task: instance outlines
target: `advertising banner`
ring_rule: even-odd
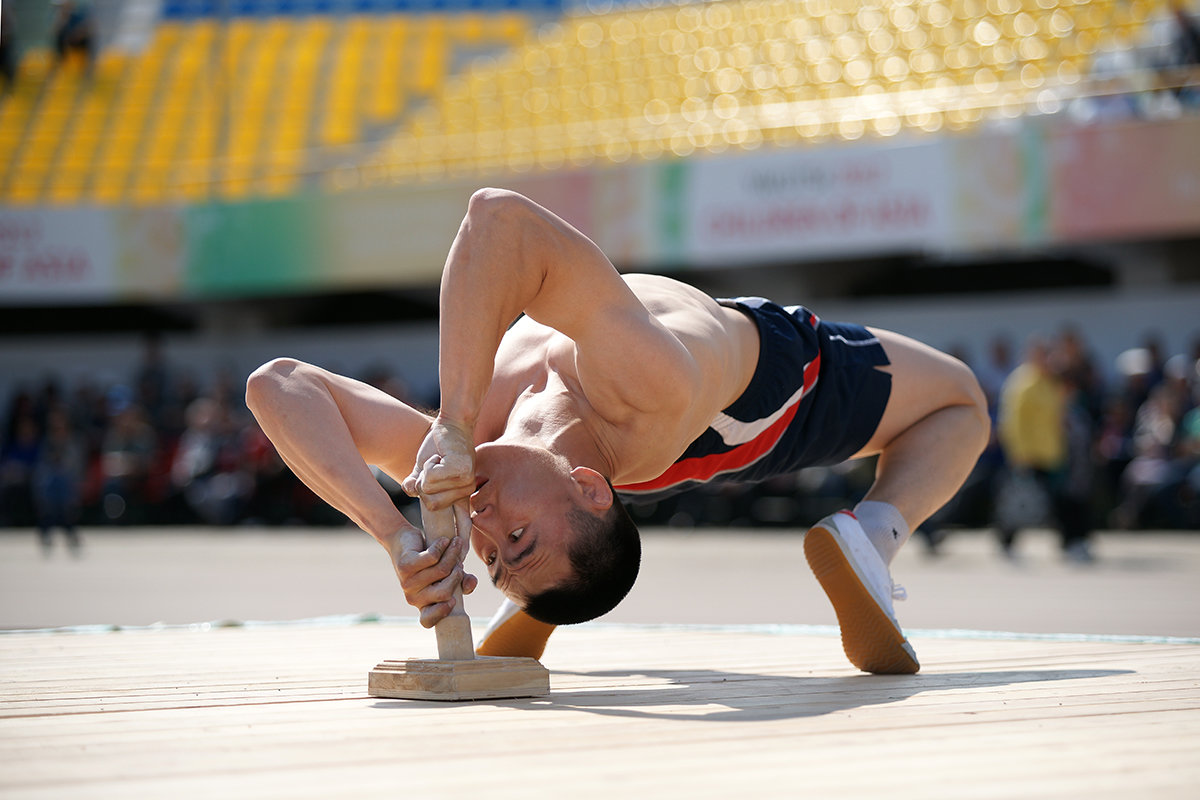
[[[25,209],[0,208],[0,304],[53,302],[58,303],[94,302],[98,299],[171,298],[179,295],[181,284],[182,227],[175,209],[115,209],[103,208]]]
[[[665,159],[577,170],[490,178],[489,182],[527,194],[594,239],[617,266],[628,271],[728,266],[930,252],[966,254],[998,248],[1154,236],[1193,236],[1200,233],[1200,118],[1159,122],[1123,121],[1087,126],[1045,117],[948,137],[861,142],[687,159]],[[313,191],[281,199],[159,207],[0,208],[0,305],[251,296],[291,292],[436,286],[448,251],[478,180],[465,180],[327,194]]]
[[[1053,174],[1051,217],[1056,238],[1066,241],[1095,240],[1177,234],[1194,234],[1200,230],[1200,117],[1190,117],[1166,123],[1131,121],[1089,126],[1058,126],[1048,137],[1048,158]]]
[[[108,214],[89,210],[62,211],[51,216],[41,211],[2,210],[0,214],[0,295],[12,300],[62,296],[90,297],[106,294],[113,282],[113,243]]]
[[[788,259],[803,260],[826,255],[852,256],[941,246],[947,239],[949,221],[946,208],[952,195],[945,168],[945,148],[932,143],[896,147],[870,143],[853,146],[830,146],[718,160],[697,160],[690,166],[682,197],[688,218],[687,255],[691,263],[733,265],[742,260]]]

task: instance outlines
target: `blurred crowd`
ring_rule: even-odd
[[[993,438],[962,491],[921,531],[935,551],[948,528],[958,525],[995,528],[1003,552],[1012,557],[1020,529],[1048,525],[1058,530],[1064,555],[1072,561],[1091,561],[1090,536],[1094,528],[1139,529],[1143,528],[1200,529],[1200,336],[1194,341],[1190,352],[1166,356],[1160,338],[1150,335],[1141,345],[1122,351],[1106,376],[1077,329],[1066,327],[1053,336],[1032,335],[1017,360],[1007,340],[997,339],[985,361],[973,366],[987,397],[993,422]]]
[[[1010,340],[998,337],[980,360],[957,352],[978,374],[995,421],[993,440],[961,492],[921,532],[932,549],[955,527],[991,527],[1009,552],[1022,528],[1050,525],[1062,531],[1064,552],[1083,561],[1092,528],[1200,528],[1200,337],[1189,353],[1168,357],[1154,337],[1122,353],[1113,365],[1097,365],[1080,333],[1067,327],[1052,336],[1030,338],[1019,355]],[[36,386],[20,386],[8,400],[0,436],[0,526],[40,528],[48,547],[50,532],[60,528],[74,545],[77,525],[188,524],[331,525],[346,521],[293,477],[244,406],[244,376],[225,369],[201,380],[189,370],[168,364],[157,341],[150,338],[126,382],[80,382],[68,387],[52,375]],[[804,525],[861,497],[871,480],[871,463],[857,462],[833,468],[813,469],[755,486],[728,486],[693,492],[666,502],[631,509],[643,523],[681,525]],[[436,398],[414,398],[402,380],[380,368],[361,378],[400,399],[431,407]],[[402,506],[408,499],[382,474],[379,479]]]
[[[78,545],[78,525],[200,524],[343,525],[345,518],[325,504],[290,473],[243,403],[245,376],[227,368],[204,378],[189,369],[168,364],[156,339],[148,339],[140,364],[132,365],[129,380],[106,385],[86,380],[69,387],[52,375],[38,385],[19,387],[9,399],[0,434],[0,527],[38,527],[48,548],[53,531],[63,529],[71,546]],[[374,385],[410,401],[404,384],[381,369],[366,377]]]
[[[1200,25],[1195,1],[1171,0],[1166,13],[1150,22],[1147,38],[1131,45],[1123,44],[1097,52],[1092,59],[1090,74],[1097,90],[1073,100],[1069,106],[1074,117],[1082,121],[1135,118],[1148,119],[1170,119],[1200,109]]]

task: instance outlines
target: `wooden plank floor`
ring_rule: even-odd
[[[380,659],[434,655],[432,634],[410,623],[330,626],[305,625],[0,635],[0,798],[122,798],[263,797],[311,798],[549,797],[592,798],[688,797],[987,798],[1195,798],[1200,784],[1200,643],[1124,639],[1011,639],[931,632],[912,638],[924,665],[917,676],[876,677],[859,674],[844,661],[836,638],[818,629],[721,628],[590,625],[559,631],[542,661],[552,672],[548,699],[454,704],[374,699],[366,695],[366,674]]]

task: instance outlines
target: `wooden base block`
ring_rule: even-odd
[[[370,696],[390,698],[449,701],[535,697],[549,694],[549,672],[537,660],[525,657],[481,657],[468,660],[413,659],[381,662],[369,673],[368,688]]]

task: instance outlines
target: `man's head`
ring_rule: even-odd
[[[589,620],[612,609],[632,587],[640,565],[640,542],[637,530],[606,478],[594,469],[575,466],[541,448],[501,445],[476,448],[477,491],[471,497],[473,517],[472,548],[483,562],[494,585],[535,618],[554,624],[569,624]]]
[[[623,505],[616,498],[604,514],[589,514],[578,509],[569,513],[568,520],[573,530],[573,536],[568,546],[568,557],[574,574],[558,585],[529,597],[524,608],[527,614],[542,622],[559,625],[580,623],[599,617],[616,606],[633,586],[639,571],[641,549],[638,529]]]

